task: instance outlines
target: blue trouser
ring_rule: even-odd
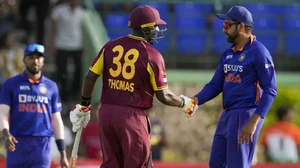
[[[6,168],[49,168],[51,163],[50,152],[50,138],[52,137],[35,137],[30,136],[26,137],[15,137],[18,142],[16,145],[16,150],[13,152],[7,152]]]
[[[260,131],[264,121],[263,119],[257,124],[256,130],[253,136],[253,142],[248,144],[239,144],[238,141],[239,134],[244,126],[248,123],[249,120],[252,116],[256,109],[254,108],[249,109],[245,108],[231,110],[225,111],[221,114],[214,137],[211,152],[209,164],[209,168],[250,168],[252,161],[257,140]]]

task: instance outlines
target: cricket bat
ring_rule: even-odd
[[[83,127],[81,128],[77,131],[73,146],[72,152],[71,154],[71,158],[69,168],[74,168],[76,167],[76,163],[78,155],[78,151],[80,143],[82,133],[83,129]]]

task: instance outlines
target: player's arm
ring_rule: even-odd
[[[103,74],[104,65],[104,61],[105,45],[98,54],[98,55],[93,61],[91,65],[87,74],[85,75],[82,88],[82,98],[81,105],[89,106],[91,102],[92,93],[94,89],[94,86],[98,78]]]
[[[54,134],[56,144],[58,149],[60,153],[62,158],[66,157],[65,145],[64,138],[65,140],[64,130],[64,126],[60,111],[62,110],[62,107],[60,98],[58,88],[56,84],[54,84],[53,90],[54,88],[53,94],[51,99],[52,115],[52,127]]]
[[[9,116],[10,106],[9,106],[5,104],[0,104],[0,131],[1,129],[4,136],[10,135],[9,134],[9,124],[8,120]]]
[[[181,107],[183,102],[182,103],[182,99],[174,94],[170,89],[167,88],[162,90],[157,90],[155,93],[158,100],[162,103],[166,105],[178,107]]]
[[[198,105],[204,104],[206,102],[216,97],[217,96],[222,92],[223,88],[225,73],[224,75],[223,67],[222,56],[221,58],[218,65],[214,75],[209,83],[205,85],[203,89],[197,94],[194,97],[195,99],[198,103]]]
[[[255,113],[257,115],[253,115],[253,117],[256,117],[258,121],[260,117],[264,118],[265,117],[273,102],[277,94],[276,77],[276,75],[274,65],[271,57],[269,52],[264,48],[259,48],[256,53],[254,59],[254,70],[258,78],[260,86],[263,91],[262,96],[258,103],[258,106]]]
[[[2,86],[2,88],[0,98],[0,130],[2,130],[2,133],[6,142],[6,147],[9,151],[13,151],[16,150],[16,146],[15,144],[19,142],[10,134],[9,127],[9,119],[10,107],[12,106],[13,96],[13,90],[14,84],[10,81],[12,80],[6,80]]]
[[[158,56],[151,56],[149,57],[149,61],[147,64],[147,70],[150,76],[150,81],[155,92],[157,99],[162,103],[166,105],[178,107],[182,107],[184,102],[183,102],[182,98],[179,97],[174,94],[168,87],[166,72],[165,64],[163,59],[161,55],[156,55]]]
[[[10,134],[9,131],[9,120],[8,122],[9,116],[10,108],[12,104],[13,97],[12,96],[12,90],[13,90],[12,86],[13,86],[10,80],[6,80],[3,84],[1,89],[0,102],[0,129],[2,132],[4,136],[8,136]]]
[[[59,112],[54,112],[56,113],[52,114],[52,126],[55,138],[56,143],[59,151],[60,151],[61,155],[66,155],[65,149],[64,138],[65,140],[64,129],[64,125],[61,117],[61,113]]]

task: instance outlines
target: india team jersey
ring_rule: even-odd
[[[231,48],[226,50],[222,55],[215,74],[212,79],[204,88],[198,95],[199,97],[199,104],[201,104],[223,92],[223,106],[225,110],[240,108],[246,108],[257,107],[258,103],[260,100],[262,94],[262,90],[268,95],[275,97],[277,93],[276,80],[276,76],[273,62],[270,54],[263,44],[256,40],[253,36],[252,39],[246,44],[242,50],[238,51],[234,51],[234,46]]]
[[[0,104],[7,104],[10,108],[10,114],[9,119],[10,133],[15,136],[53,136],[52,125],[52,120],[51,118],[53,113],[61,111],[61,104],[58,89],[56,84],[51,80],[43,76],[42,76],[40,80],[35,82],[31,81],[25,73],[7,79],[2,86],[2,88],[0,100]]]
[[[103,79],[101,102],[105,104],[109,104],[129,106],[144,108],[151,108],[155,91],[162,90],[168,88],[167,81],[164,59],[160,53],[150,44],[142,38],[131,35],[128,35],[108,42],[101,50],[98,55],[94,60],[90,67],[90,71],[103,76]]]

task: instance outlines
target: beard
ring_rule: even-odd
[[[226,34],[228,37],[227,38],[227,42],[232,43],[234,43],[238,36],[238,31],[235,31],[235,32],[231,34],[231,35],[226,33]]]
[[[32,74],[34,75],[39,73],[41,70],[39,67],[35,66],[32,67],[26,66],[26,70]]]

